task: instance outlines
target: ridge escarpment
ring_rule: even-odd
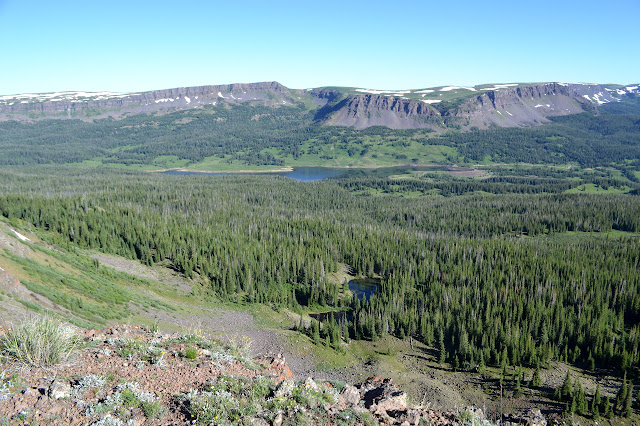
[[[18,95],[13,99],[3,99],[5,103],[0,103],[0,119],[43,118],[101,118],[109,116],[116,118],[127,115],[168,110],[190,109],[210,105],[215,106],[221,102],[228,103],[256,102],[270,106],[291,104],[296,102],[290,90],[277,82],[262,82],[258,83],[215,85],[176,88],[138,93],[126,94],[107,93],[97,94],[78,92],[68,92],[46,96],[30,95]],[[47,100],[47,96],[54,99]],[[59,95],[56,99],[53,95]]]
[[[535,126],[548,122],[550,117],[580,113],[610,102],[621,102],[623,98],[636,96],[639,92],[637,86],[566,83],[512,84],[497,84],[492,87],[463,87],[453,86],[419,90],[387,91],[330,87],[302,90],[290,89],[276,82],[186,87],[129,94],[69,92],[49,94],[0,96],[0,120],[68,119],[119,118],[131,115],[246,103],[265,107],[294,106],[299,107],[301,119],[310,111],[315,121],[328,125],[345,126],[360,129],[375,126],[383,126],[395,129],[425,128],[437,131],[443,131],[452,128],[461,130],[484,129],[491,127],[520,127]]]

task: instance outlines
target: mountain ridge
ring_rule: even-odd
[[[581,113],[607,103],[619,102],[639,94],[638,85],[612,85],[558,82],[527,84],[516,83],[484,85],[474,87],[448,86],[427,89],[392,91],[353,88],[325,87],[310,89],[290,89],[277,82],[266,82],[184,87],[127,94],[104,92],[64,92],[45,94],[0,96],[0,120],[29,121],[43,119],[76,119],[89,120],[105,118],[117,119],[136,114],[146,114],[245,103],[271,107],[290,106],[301,108],[301,113],[313,113],[315,121],[325,125],[345,126],[360,129],[376,126],[382,126],[394,129],[428,129],[439,132],[452,128],[461,130],[484,129],[495,127],[529,127],[547,123],[551,117]]]

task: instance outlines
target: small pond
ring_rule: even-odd
[[[355,279],[348,282],[349,288],[359,300],[365,299],[368,301],[372,295],[376,294],[379,289],[380,280],[375,278],[366,278],[362,279]],[[310,317],[321,322],[328,320],[332,317],[339,323],[346,316],[347,321],[351,319],[352,315],[350,312],[340,311],[327,311],[329,312],[311,313]]]
[[[364,278],[362,279],[354,279],[348,282],[349,289],[357,296],[360,301],[366,298],[367,302],[372,295],[376,294],[379,288],[380,280],[375,278]]]

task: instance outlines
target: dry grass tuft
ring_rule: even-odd
[[[49,367],[68,361],[80,346],[80,340],[72,328],[49,316],[41,316],[33,319],[0,335],[0,361],[4,362],[20,364],[24,366]]]

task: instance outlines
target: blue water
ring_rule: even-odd
[[[342,176],[346,174],[347,170],[343,169],[320,167],[297,167],[292,171],[269,173],[269,175],[274,174],[287,177],[298,181],[307,182],[317,181],[323,179]],[[220,176],[228,176],[233,173],[215,172],[200,172],[186,171],[170,170],[168,171],[162,172],[163,174],[180,175],[197,175]],[[263,172],[258,174],[263,175]]]
[[[303,182],[311,182],[329,178],[342,177],[386,177],[390,175],[407,173],[410,171],[444,171],[448,170],[448,166],[435,165],[431,166],[402,166],[366,169],[367,168],[354,168],[350,169],[342,168],[320,167],[297,167],[292,171],[268,173],[253,173],[253,175],[268,175],[275,174]],[[214,176],[227,176],[234,173],[216,172],[200,172],[171,170],[161,173],[176,175],[194,175],[196,174]]]
[[[360,301],[366,298],[367,302],[372,295],[376,294],[379,288],[379,280],[368,278],[363,279],[355,279],[348,282],[349,289],[357,296]]]
[[[287,172],[278,172],[276,174],[290,178],[298,181],[307,182],[317,181],[323,179],[337,177],[345,175],[347,171],[344,169],[321,167],[296,167],[293,171]]]
[[[355,279],[348,282],[348,287],[361,301],[364,299],[369,300],[371,296],[377,293],[379,289],[379,279],[366,278],[364,279]],[[310,317],[322,322],[327,321],[332,317],[339,323],[345,318],[351,322],[353,314],[351,312],[339,311],[327,311],[329,312],[309,313]]]

